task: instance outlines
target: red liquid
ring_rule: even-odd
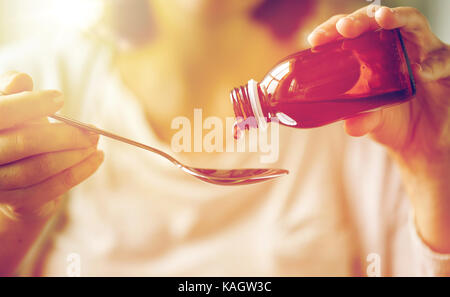
[[[355,99],[335,100],[316,102],[312,101],[296,102],[280,102],[273,105],[278,111],[284,113],[297,122],[297,125],[288,125],[290,126],[300,128],[310,128],[322,126],[340,120],[346,119],[361,113],[374,110],[380,107],[399,103],[404,100],[399,100],[399,98],[405,98],[409,97],[407,89],[400,91],[396,91],[380,95],[369,97]]]
[[[269,180],[289,173],[287,170],[279,169],[238,169],[222,170],[212,169],[190,168],[190,171],[194,173],[194,176],[201,180],[211,183],[219,185],[245,185],[257,183]]]
[[[367,33],[355,39],[346,39],[291,55],[278,64],[258,85],[259,100],[264,117],[269,121],[275,118],[282,124],[298,128],[308,128],[317,127],[350,117],[385,106],[401,103],[411,98],[415,93],[414,83],[405,49],[398,30],[380,30]],[[248,87],[242,87],[231,92],[236,116],[246,120],[254,115],[248,99]],[[252,125],[238,124],[238,129],[249,129]]]

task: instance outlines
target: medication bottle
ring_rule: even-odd
[[[251,128],[265,127],[268,123],[275,120],[283,125],[298,128],[311,128],[321,126],[384,107],[405,102],[415,95],[415,84],[406,50],[399,30],[380,30],[366,33],[355,39],[344,39],[293,54],[284,59],[276,66],[259,82],[250,79],[247,85],[231,90],[231,99],[236,117],[235,136],[239,135],[240,131]]]

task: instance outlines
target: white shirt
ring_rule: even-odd
[[[102,137],[99,146],[105,151],[106,161],[94,176],[71,191],[61,212],[53,221],[24,262],[19,275],[66,275],[72,254],[79,256],[82,276],[256,276],[384,275],[391,276],[426,275],[450,275],[450,255],[442,255],[432,252],[417,235],[411,214],[411,208],[396,166],[388,157],[384,148],[366,138],[350,138],[344,134],[341,123],[320,128],[304,130],[281,127],[279,161],[269,166],[289,169],[290,174],[276,181],[240,187],[223,187],[207,184],[186,175],[156,155]],[[111,65],[111,52],[104,46],[80,38],[51,44],[40,42],[1,50],[0,71],[16,70],[28,73],[33,77],[36,89],[56,88],[64,92],[67,101],[62,113],[172,153],[169,146],[159,141],[147,123],[138,102],[126,88]],[[208,159],[204,164],[191,164],[206,167],[260,167],[258,154],[236,153]]]

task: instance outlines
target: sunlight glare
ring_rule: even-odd
[[[83,29],[87,28],[95,23],[100,17],[102,13],[103,9],[103,0],[53,0],[50,4],[52,14],[57,22],[61,25],[68,27],[74,28],[74,27]]]

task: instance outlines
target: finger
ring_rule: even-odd
[[[98,143],[99,135],[89,133],[68,125],[59,123],[53,123],[51,124],[38,124],[28,125],[20,129],[10,130],[4,133],[0,134],[0,147],[1,151],[0,158],[0,164],[5,164],[43,153],[86,148]]]
[[[25,122],[25,125],[34,124],[42,124],[49,123],[49,119],[46,117],[41,118],[32,120],[31,120],[27,122]]]
[[[336,28],[336,23],[342,18],[346,16],[345,14],[341,14],[332,17],[322,24],[317,27],[308,37],[308,41],[310,45],[314,47],[323,44],[336,40],[340,35]]]
[[[41,118],[35,119],[27,121],[17,125],[14,127],[9,130],[15,129],[16,130],[32,125],[39,125],[51,123],[47,117],[43,117]],[[0,133],[5,133],[6,131],[5,129],[4,131],[0,131]]]
[[[370,29],[376,29],[380,27],[374,19],[375,11],[380,7],[375,5],[369,5],[368,7],[364,7],[348,15],[342,14],[334,16],[319,26],[313,31],[308,38],[308,40],[312,46],[316,46],[336,40],[340,37],[353,38]]]
[[[336,23],[337,31],[343,36],[347,38],[353,38],[358,36],[367,31],[381,28],[389,30],[400,28],[406,32],[412,32],[424,36],[432,35],[430,27],[426,17],[415,8],[409,7],[400,7],[396,8],[369,6],[358,10],[344,18],[342,18]]]
[[[76,165],[46,180],[39,184],[24,189],[9,191],[4,191],[0,192],[0,201],[11,206],[19,213],[26,213],[37,209],[44,204],[57,198],[65,193],[75,186],[79,184],[93,174],[99,167],[103,161],[104,157],[103,152],[99,151],[94,153],[87,158]]]
[[[92,154],[96,151],[96,147],[93,146],[86,149],[48,153],[39,155],[16,162],[5,165],[0,167],[0,190],[10,190],[28,187],[39,183],[55,175],[60,172],[77,164]]]
[[[48,91],[24,92],[0,97],[0,130],[9,128],[23,122],[53,114],[63,106],[63,99],[62,95],[59,91],[51,90],[46,90]]]
[[[418,9],[411,7],[399,7],[395,8],[381,7],[375,12],[375,18],[377,22],[382,28],[390,30],[390,29],[401,28],[405,30],[405,31],[417,33],[420,32],[427,32],[431,31],[430,26],[426,18]]]
[[[0,76],[0,93],[6,95],[28,91],[33,91],[33,80],[29,75],[15,71],[10,71]]]
[[[427,19],[418,9],[410,7],[404,7],[392,8],[382,7],[375,12],[375,19],[381,28],[389,30],[397,28],[401,28],[403,34],[409,38],[415,40],[415,42],[428,51],[434,50],[442,44],[438,38],[433,33]]]
[[[361,136],[368,134],[376,141],[382,144],[389,145],[390,148],[395,149],[401,149],[405,144],[405,140],[407,139],[408,129],[405,129],[405,123],[411,122],[411,105],[407,104],[401,104],[389,107],[348,119],[345,122],[345,131],[351,136]]]
[[[378,7],[374,6],[367,6],[369,7],[364,7],[345,17],[338,20],[336,24],[336,28],[339,34],[346,38],[354,38],[370,30],[375,30],[381,27],[379,25],[377,22],[373,12]]]

